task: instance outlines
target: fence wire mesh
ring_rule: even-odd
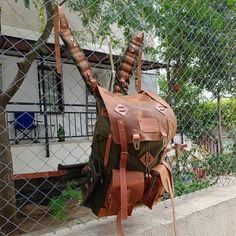
[[[236,27],[235,0],[181,0],[111,1],[107,0],[83,1],[68,0],[60,2],[65,10],[73,33],[84,52],[100,84],[108,88],[112,82],[112,74],[107,37],[111,39],[112,51],[115,69],[119,69],[120,59],[128,42],[135,32],[140,31],[145,32],[142,63],[142,89],[154,91],[168,102],[174,110],[177,117],[177,134],[171,143],[176,148],[167,154],[173,169],[175,186],[175,192],[178,196],[213,186],[223,185],[235,182],[236,166],[236,114],[235,45]],[[54,230],[59,225],[70,227],[74,224],[83,223],[96,218],[89,210],[81,207],[81,195],[80,188],[84,181],[77,176],[84,164],[89,160],[90,149],[96,118],[96,107],[95,100],[87,90],[80,74],[61,41],[61,49],[63,73],[60,77],[56,72],[52,17],[53,11],[56,1],[42,0],[26,1],[14,1],[0,0],[1,14],[0,26],[1,30],[0,81],[0,233],[6,235],[29,233],[40,230]],[[135,71],[130,83],[129,93],[136,92],[135,81]]]

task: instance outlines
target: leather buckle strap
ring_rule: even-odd
[[[128,152],[121,152],[120,167],[126,167],[126,165],[128,157]]]
[[[128,157],[128,149],[126,135],[125,129],[125,125],[124,120],[118,120],[117,123],[119,132],[121,148],[120,168],[120,184],[121,204],[121,219],[125,220],[126,219],[128,218],[128,201],[127,184],[126,169],[126,165]]]
[[[107,139],[106,147],[104,159],[104,165],[106,168],[108,163],[110,151],[112,140],[112,136],[110,133]]]
[[[168,187],[171,200],[172,211],[173,223],[173,227],[175,236],[178,236],[179,235],[178,232],[176,221],[176,214],[174,202],[174,192],[172,175],[171,175],[169,179],[168,177],[167,181],[166,179]]]
[[[141,86],[142,80],[141,82],[142,72],[142,67],[141,69],[142,65],[142,50],[140,47],[138,55],[137,70],[137,76],[136,85],[136,89],[138,92],[141,90]]]
[[[121,211],[119,211],[117,215],[116,221],[116,225],[117,231],[119,236],[124,236],[122,225],[121,220]]]

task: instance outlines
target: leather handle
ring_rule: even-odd
[[[142,32],[138,32],[133,38],[128,46],[128,47],[121,63],[120,68],[118,73],[118,77],[115,83],[114,82],[113,92],[116,93],[120,93],[124,92],[122,91],[123,89],[126,93],[127,95],[128,87],[128,86],[130,82],[129,77],[132,75],[133,71],[133,67],[135,66],[139,52],[140,49],[143,43],[144,34]]]
[[[91,93],[92,95],[96,90],[97,85],[98,87],[98,82],[97,82],[95,77],[86,58],[86,57],[74,38],[72,32],[70,31],[68,22],[66,17],[61,6],[57,6],[55,10],[55,15],[56,17],[56,12],[58,12],[59,18],[59,35],[69,51],[70,55],[75,63],[80,72],[81,75],[86,85]],[[57,38],[56,34],[55,36],[55,40]],[[56,18],[55,21],[56,23]]]

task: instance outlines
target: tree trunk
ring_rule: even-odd
[[[15,199],[15,193],[14,182],[9,181],[9,177],[13,172],[12,157],[10,148],[9,135],[7,129],[5,109],[6,108],[1,106],[0,109],[0,197],[1,195],[0,202],[0,225],[1,233],[5,234],[14,231],[17,227],[15,223],[16,214]]]
[[[53,9],[51,0],[43,0],[44,5],[46,10],[47,17],[47,21],[44,30],[33,48],[25,57],[23,61],[17,63],[18,69],[17,73],[15,77],[9,87],[4,91],[0,91],[0,231],[1,235],[8,235],[13,233],[17,229],[16,218],[17,211],[16,204],[14,182],[9,181],[9,177],[13,172],[13,168],[12,157],[10,147],[9,136],[6,119],[6,107],[8,103],[18,90],[24,81],[29,70],[32,64],[36,57],[39,53],[40,48],[46,43],[51,33],[53,26]]]
[[[223,152],[223,148],[222,133],[221,114],[221,106],[220,101],[221,103],[221,98],[220,93],[218,93],[217,98],[217,119],[218,135],[218,142],[219,154],[222,154]]]

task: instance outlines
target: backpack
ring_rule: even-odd
[[[142,34],[136,34],[128,47],[120,67],[120,71],[114,87],[114,93],[100,86],[92,72],[85,56],[74,39],[65,16],[61,7],[57,7],[54,16],[55,28],[55,37],[57,37],[57,33],[58,22],[60,22],[60,27],[59,34],[81,74],[83,79],[92,95],[96,98],[96,104],[97,118],[91,148],[92,149],[88,164],[83,171],[86,175],[86,182],[82,188],[83,194],[83,205],[92,209],[94,214],[101,217],[117,215],[117,227],[119,235],[123,235],[121,221],[127,219],[132,213],[134,207],[141,205],[145,205],[151,209],[155,203],[161,200],[164,192],[169,192],[173,203],[173,183],[171,171],[169,164],[165,160],[165,154],[167,145],[176,133],[176,118],[173,111],[169,105],[157,95],[151,92],[140,91],[132,95],[122,95],[122,90],[127,91],[129,81],[129,77],[132,73],[132,67],[135,65],[137,56],[141,49],[143,38]],[[56,49],[57,55],[60,50]],[[56,55],[57,61],[60,56]]]

